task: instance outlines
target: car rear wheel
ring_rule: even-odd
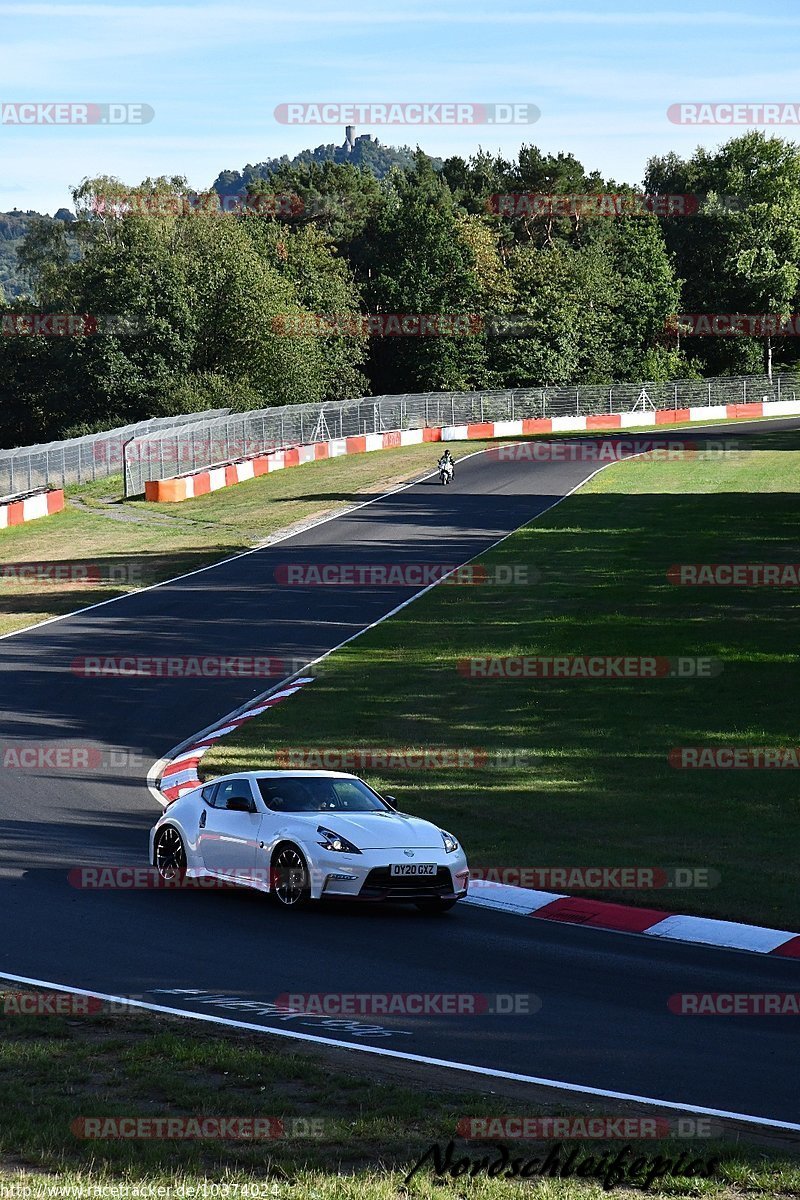
[[[277,848],[272,860],[272,893],[278,903],[284,908],[298,908],[307,903],[310,898],[310,890],[308,872],[304,858],[297,848],[289,843]]]
[[[168,825],[161,829],[156,838],[154,848],[154,864],[161,879],[168,883],[182,880],[186,875],[187,861],[186,852],[182,838],[178,830],[173,826]]]
[[[438,898],[431,898],[415,901],[416,907],[422,912],[427,915],[440,915],[452,909],[458,901],[455,899],[450,899],[446,900]]]

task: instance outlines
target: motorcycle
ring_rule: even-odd
[[[439,476],[441,484],[446,485],[452,482],[454,472],[452,464],[445,464],[439,466]]]

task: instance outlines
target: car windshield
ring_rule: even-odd
[[[392,812],[391,808],[359,780],[349,779],[304,777],[300,778],[262,778],[257,781],[262,798],[271,810],[283,812],[319,812],[326,811],[367,812],[371,811]]]

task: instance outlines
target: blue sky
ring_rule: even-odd
[[[0,207],[51,211],[70,203],[69,188],[87,176],[110,173],[131,184],[159,174],[184,174],[193,187],[208,187],[220,170],[344,138],[342,127],[279,125],[273,111],[282,102],[454,101],[532,103],[543,113],[535,125],[446,127],[358,126],[390,144],[419,144],[432,155],[470,154],[479,146],[514,156],[523,142],[574,153],[589,168],[622,182],[640,184],[648,156],[674,150],[687,155],[698,143],[713,146],[744,130],[680,128],[666,119],[668,105],[685,101],[800,101],[797,64],[800,59],[800,11],[794,4],[759,5],[743,0],[673,0],[669,6],[623,0],[408,0],[386,5],[376,0],[307,0],[303,3],[122,3],[117,1],[0,4],[3,35],[0,50],[0,103],[60,101],[145,103],[155,108],[155,118],[148,125],[31,127],[1,125]],[[800,141],[800,128],[784,127],[776,132]]]

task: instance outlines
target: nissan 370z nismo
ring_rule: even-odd
[[[412,902],[425,913],[448,911],[467,892],[469,872],[465,854],[454,837],[431,822],[397,811],[391,797],[385,799],[354,775],[328,771],[260,771],[229,774],[184,794],[168,807],[150,834],[150,860],[164,881],[210,877],[271,893],[285,907],[297,907],[311,899],[329,897]]]

